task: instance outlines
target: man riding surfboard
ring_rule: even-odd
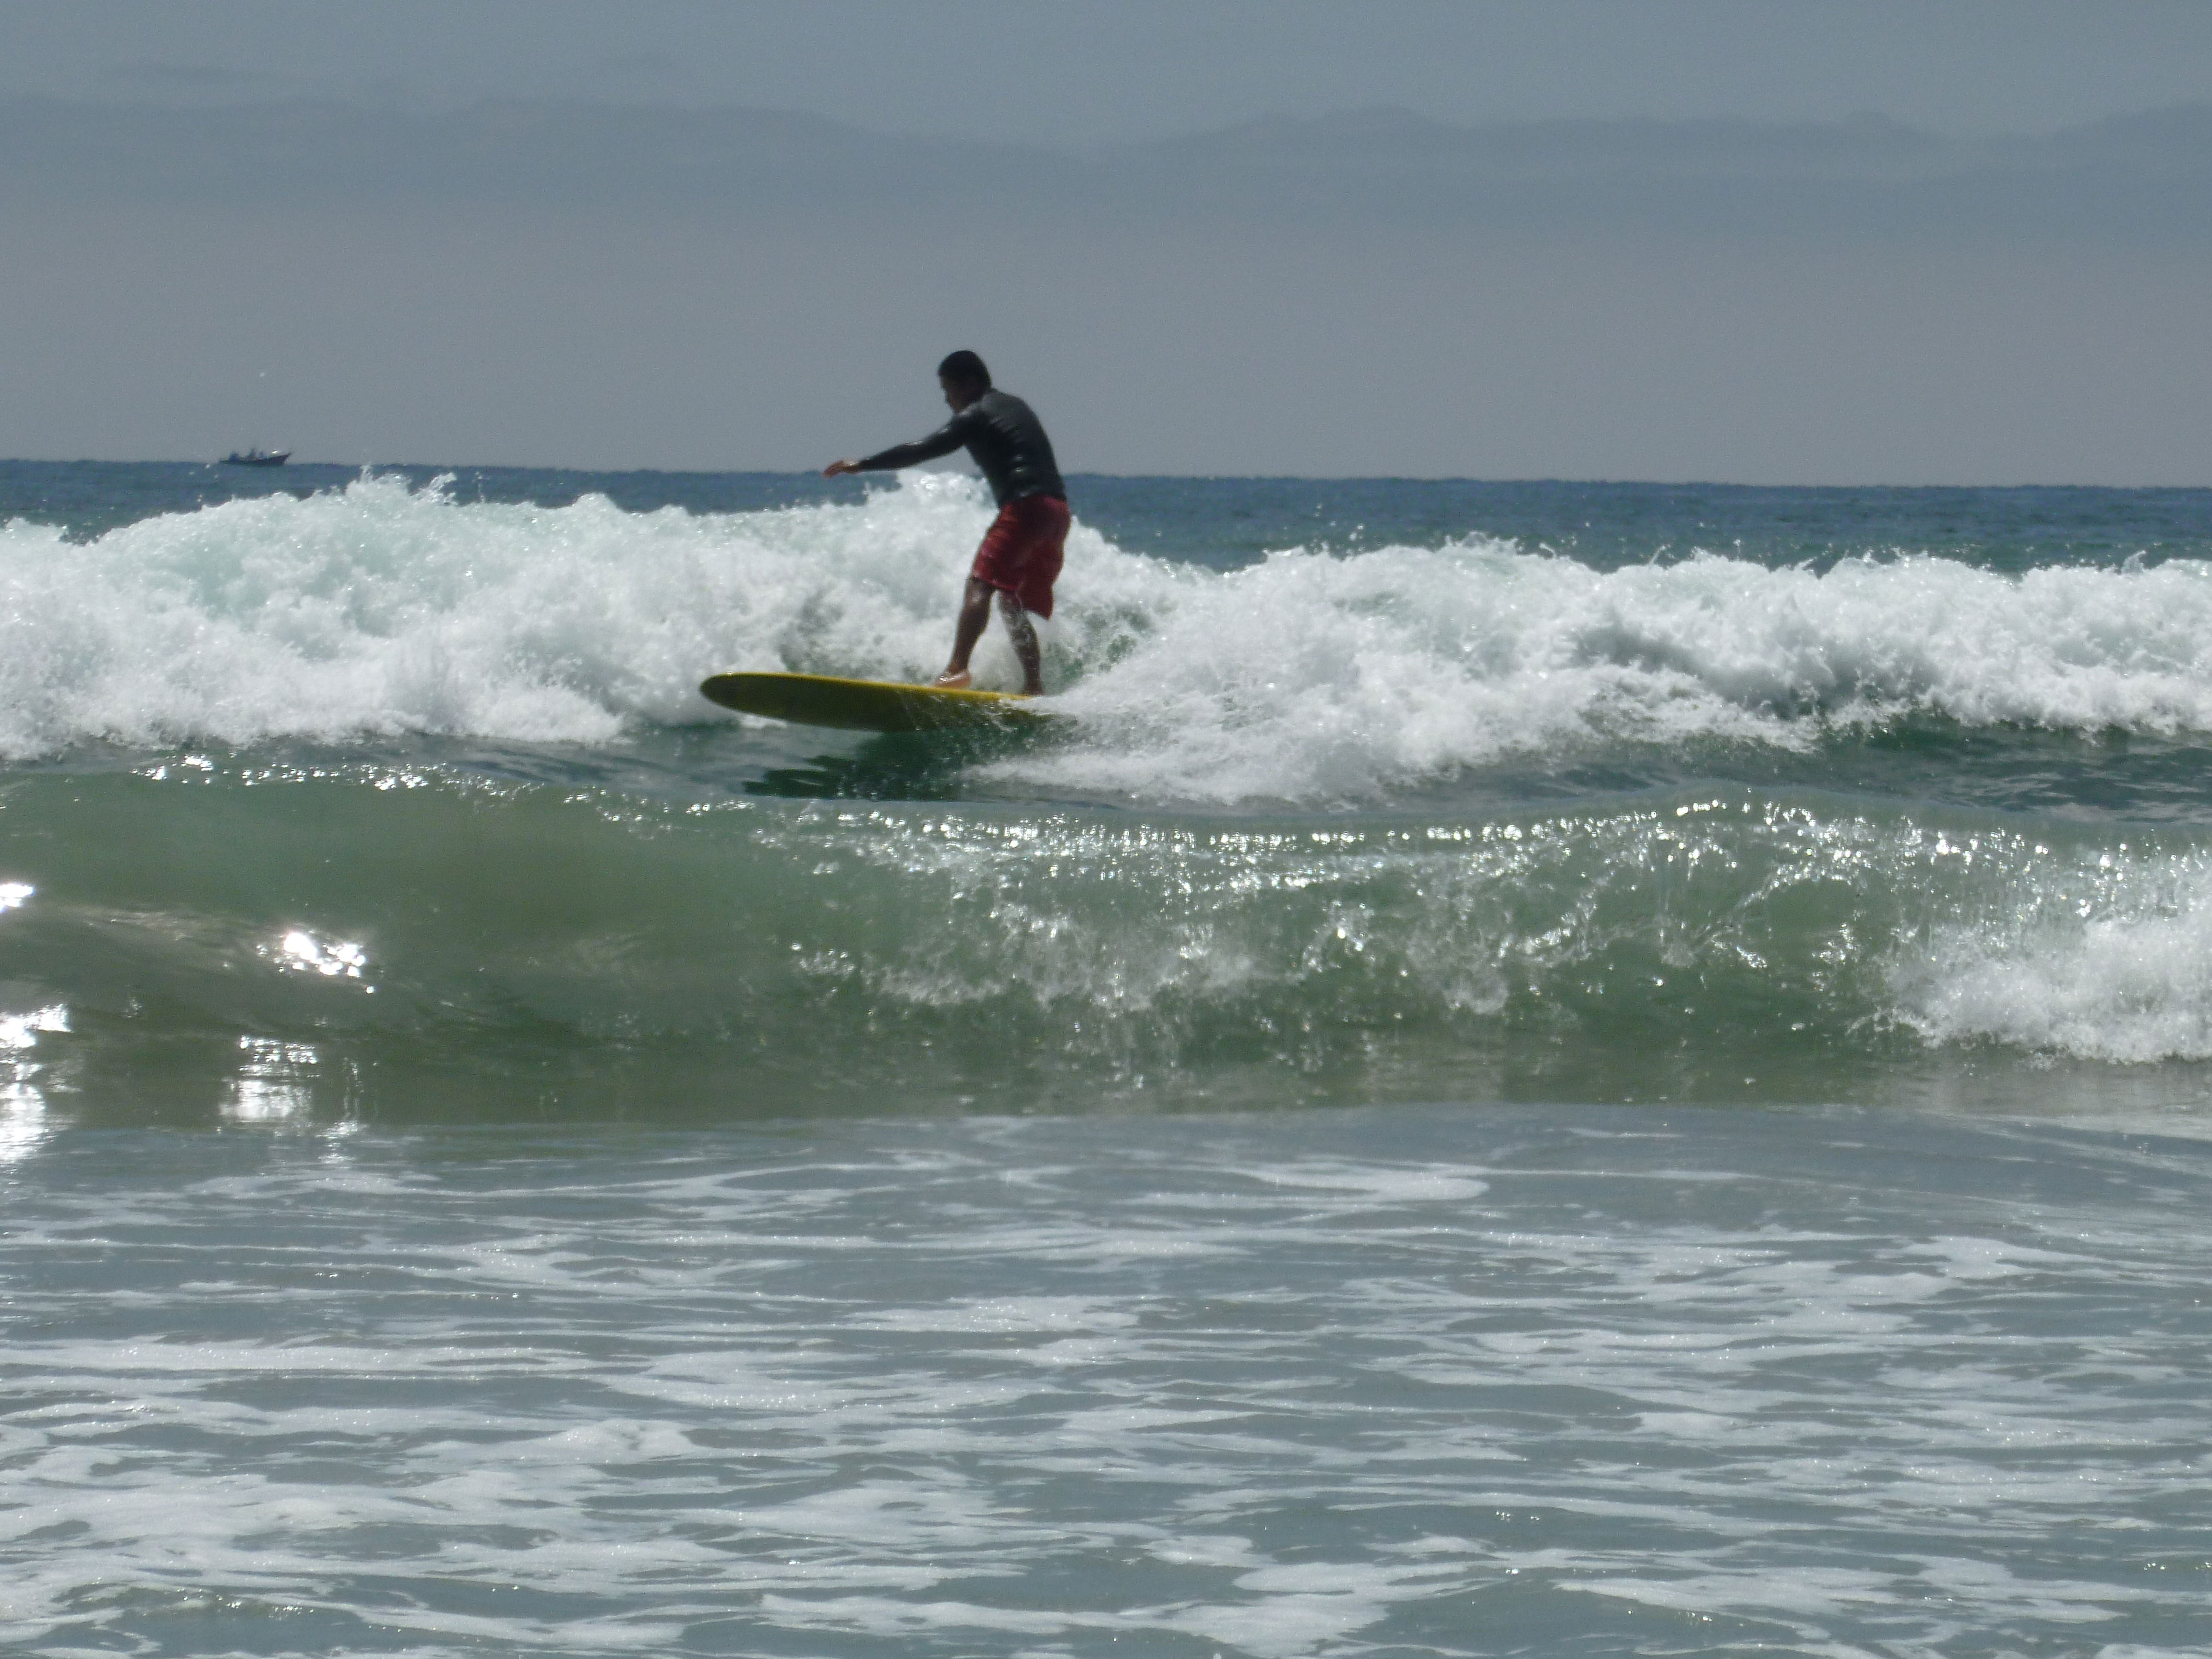
[[[1029,613],[1049,619],[1053,605],[1053,585],[1061,568],[1071,516],[1052,446],[1036,415],[1024,400],[994,388],[983,361],[972,350],[957,350],[942,360],[937,374],[952,418],[929,437],[889,448],[861,459],[839,459],[823,470],[825,477],[912,466],[965,447],[988,481],[1000,510],[979,549],[968,580],[949,665],[933,684],[954,690],[969,685],[969,654],[988,623],[993,592],[1023,673],[1024,696],[1042,693],[1041,653]]]

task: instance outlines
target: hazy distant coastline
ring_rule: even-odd
[[[2203,242],[2212,230],[2212,105],[2187,105],[2037,136],[1950,139],[1877,117],[1795,125],[1731,120],[1565,120],[1458,126],[1392,108],[1255,122],[1159,141],[1074,149],[875,132],[801,112],[489,100],[445,110],[311,100],[187,108],[20,99],[0,103],[0,200],[292,206],[329,198],[701,215],[959,209],[987,218],[1045,216],[1398,221],[1516,229],[1588,228],[1957,235],[1962,230]]]
[[[328,459],[457,453],[491,465],[788,471],[924,430],[938,416],[927,369],[951,345],[973,344],[1042,409],[1071,466],[1108,473],[1613,478],[1764,483],[2200,484],[2203,388],[2212,371],[2202,296],[2212,277],[2212,106],[2188,106],[2029,137],[1951,139],[1876,118],[1786,126],[1737,120],[1566,120],[1461,127],[1389,109],[1256,123],[1084,150],[881,133],[796,112],[491,100],[446,108],[312,100],[191,106],[21,100],[0,103],[0,281],[11,298],[0,332],[17,393],[0,412],[0,454],[47,458],[218,454],[250,443]]]

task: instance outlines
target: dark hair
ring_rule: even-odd
[[[960,349],[951,353],[941,361],[937,372],[941,378],[959,385],[980,385],[987,388],[992,385],[990,373],[980,356],[972,350]]]

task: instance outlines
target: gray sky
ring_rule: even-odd
[[[1671,478],[1774,482],[2211,483],[2212,4],[2018,0],[1527,0],[1527,3],[1071,3],[501,0],[0,0],[0,454],[188,458],[261,441],[321,459],[793,469],[919,433],[939,415],[927,368],[951,345],[973,345],[1043,409],[1071,471]]]
[[[793,107],[882,130],[1080,144],[1219,126],[1261,117],[1389,105],[1464,124],[1569,117],[1824,120],[1869,112],[1954,135],[2041,131],[2212,95],[2212,6],[2198,0],[9,0],[0,7],[0,95],[205,99],[313,94],[464,100],[495,95]]]

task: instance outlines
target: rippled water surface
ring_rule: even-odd
[[[38,1651],[477,1654],[2152,1654],[2200,1652],[2211,1577],[2203,1407],[2212,1164],[2203,1141],[2077,1125],[2020,1126],[1890,1113],[1450,1108],[1253,1117],[790,1125],[755,1133],[73,1135],[9,1181],[6,1640]]]

